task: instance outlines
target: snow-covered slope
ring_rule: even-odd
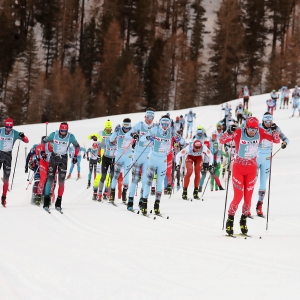
[[[266,232],[266,219],[257,218],[248,220],[249,233],[254,237],[246,239],[239,237],[235,239],[225,237],[222,226],[225,198],[225,191],[211,192],[208,188],[203,201],[188,202],[181,200],[181,190],[172,195],[171,200],[166,196],[162,196],[161,211],[170,216],[170,220],[159,218],[155,220],[128,212],[125,206],[114,207],[107,203],[99,203],[91,200],[92,190],[86,190],[88,168],[87,160],[83,160],[81,166],[82,179],[75,181],[75,169],[71,179],[67,180],[63,202],[64,215],[61,215],[52,208],[52,215],[48,214],[40,208],[30,204],[31,191],[26,189],[28,175],[24,173],[25,157],[25,144],[21,143],[12,191],[7,194],[7,208],[0,207],[0,299],[157,299],[299,299],[300,262],[299,257],[300,235],[299,198],[298,194],[300,161],[298,152],[300,145],[299,131],[300,118],[289,118],[292,109],[275,110],[275,121],[290,140],[290,145],[275,156],[273,162],[270,201],[269,228]],[[74,133],[80,143],[87,147],[91,144],[86,138],[88,134],[100,130],[107,117],[69,123],[70,132]],[[215,127],[216,122],[221,119],[220,106],[194,107],[197,117],[197,124]],[[40,137],[45,134],[45,124],[15,127],[29,137],[31,145],[40,141]],[[250,109],[260,120],[265,110],[266,94],[250,98]],[[124,117],[119,115],[110,117],[114,125],[119,124]],[[241,213],[241,206],[236,214],[235,231],[239,232],[238,220]],[[134,123],[142,117],[141,113],[130,115]],[[58,129],[58,124],[49,124],[48,133]],[[252,215],[257,201],[257,185],[253,199]],[[230,184],[228,195],[228,204],[232,200],[233,192]],[[188,112],[183,110],[171,112],[171,117]],[[14,150],[13,169],[18,146],[17,141]],[[153,205],[154,199],[151,195],[149,208]],[[192,180],[188,194],[192,195]],[[238,101],[231,102],[234,108]],[[275,145],[274,150],[278,149],[280,145]],[[265,203],[264,212],[268,209]]]

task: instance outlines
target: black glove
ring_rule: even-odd
[[[40,153],[41,157],[45,162],[47,158],[47,153],[46,155],[45,151],[41,151]]]
[[[218,163],[215,161],[214,160],[213,166],[216,167],[218,166]]]
[[[19,132],[19,136],[22,138],[26,137],[25,136],[23,132]]]
[[[28,166],[25,166],[25,173],[28,173]]]
[[[214,167],[211,165],[209,165],[208,170],[211,174],[212,173],[214,172]]]
[[[101,156],[97,156],[97,162],[100,163],[101,163]]]
[[[72,160],[73,164],[76,164],[77,162],[77,157],[75,155]]]
[[[281,147],[283,149],[285,149],[287,145],[287,143],[286,142],[282,142]]]
[[[86,157],[85,153],[83,156],[83,159],[87,158]]]
[[[175,170],[178,171],[180,170],[180,165],[176,165]]]
[[[234,132],[236,132],[234,131],[238,128],[237,127],[234,123],[233,125],[231,125],[227,131],[230,135],[231,134]]]
[[[87,161],[90,161],[90,159],[87,155]]]
[[[136,133],[132,133],[131,135],[133,139],[137,140],[139,137],[140,136]]]
[[[98,139],[94,134],[92,137],[91,135],[91,139],[93,139],[95,141],[99,140]]]
[[[203,163],[203,166],[202,167],[204,171],[207,171],[209,166],[208,163]]]
[[[69,158],[73,157],[71,156],[73,155],[69,154]]]
[[[277,125],[274,123],[273,123],[270,128],[271,128],[272,131],[275,132],[277,128]]]

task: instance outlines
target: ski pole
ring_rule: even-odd
[[[271,151],[271,156],[266,158],[268,159],[266,160],[272,160],[272,158],[283,148],[280,147],[272,156],[272,152]]]
[[[27,159],[27,147],[25,147],[25,162]],[[30,170],[28,170],[28,174],[27,181],[29,181]]]
[[[17,162],[19,150],[20,144],[20,140],[19,142],[17,152],[15,164],[14,169],[12,180],[11,186],[10,190],[12,190],[12,187],[14,178],[15,170]]]
[[[228,176],[226,189],[225,204],[224,209],[223,224],[222,230],[224,230],[225,215],[226,211],[227,201],[228,193],[228,189],[230,176],[230,172],[228,172]],[[230,152],[229,163],[229,167],[231,164],[231,154]],[[232,140],[233,142],[233,137]]]
[[[204,190],[201,197],[202,199],[202,201],[204,201],[203,198],[205,192],[209,181],[210,179],[210,174],[209,176],[205,186]]]
[[[26,188],[27,191],[29,186],[32,182],[35,174],[35,172],[34,172],[31,177],[29,182]]]
[[[112,165],[116,165],[117,163],[125,153],[132,144],[134,141],[134,139],[133,139],[124,150],[121,154],[117,161]]]
[[[269,212],[269,208],[270,192],[271,178],[272,162],[273,158],[272,160],[272,151],[271,149],[270,164],[270,172],[269,177],[268,192],[268,198],[267,211],[267,215],[266,230],[268,230],[268,222]],[[274,154],[275,155],[281,148]]]
[[[124,176],[125,179],[126,176],[132,168],[134,165],[142,155],[148,147],[152,142],[153,141],[150,141],[142,152],[139,156],[131,166]]]

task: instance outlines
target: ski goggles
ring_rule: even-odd
[[[163,121],[160,123],[162,127],[168,127],[170,123],[171,122]]]
[[[155,113],[152,111],[146,111],[145,116],[147,119],[152,120],[154,119]]]
[[[247,127],[247,130],[252,133],[256,133],[258,130],[258,128]]]
[[[273,116],[271,115],[267,115],[263,116],[263,122],[268,123],[268,124],[273,122]]]
[[[131,129],[131,123],[123,123],[122,127],[125,129]]]
[[[14,126],[5,126],[5,128],[10,129],[14,128],[12,127]]]
[[[197,146],[199,147],[193,147],[194,150],[198,152],[201,150],[201,146]]]
[[[67,131],[69,130],[61,129],[60,128],[60,132],[65,133],[69,132]]]

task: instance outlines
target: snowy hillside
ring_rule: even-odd
[[[194,299],[299,299],[300,260],[299,256],[300,236],[300,206],[298,193],[300,157],[298,152],[300,145],[299,131],[300,127],[300,118],[291,118],[291,109],[275,110],[275,121],[290,140],[290,145],[276,154],[273,161],[270,203],[269,228],[266,232],[266,219],[258,218],[248,220],[249,233],[254,237],[245,240],[242,236],[235,239],[225,237],[222,226],[225,198],[225,191],[211,192],[208,188],[203,201],[188,202],[181,200],[182,189],[171,196],[162,196],[161,211],[170,216],[169,220],[161,218],[155,220],[131,213],[117,200],[118,208],[109,204],[92,201],[92,189],[86,189],[88,169],[88,162],[84,159],[81,164],[82,179],[75,181],[75,169],[71,179],[67,180],[62,206],[64,210],[63,216],[53,209],[50,216],[43,209],[30,204],[31,190],[26,190],[28,175],[24,173],[25,149],[40,141],[40,137],[45,134],[45,124],[15,127],[29,136],[30,144],[21,143],[12,191],[7,194],[7,208],[0,207],[1,248],[0,265],[0,300],[55,299]],[[69,122],[70,132],[74,133],[81,145],[90,146],[87,135],[101,129],[106,118]],[[214,128],[217,121],[221,119],[220,106],[206,106],[193,109],[197,116],[197,125]],[[266,94],[250,98],[250,111],[260,119],[265,111]],[[257,185],[253,195],[252,213],[254,216],[257,199]],[[114,126],[121,122],[124,116],[110,116]],[[240,204],[235,223],[235,232],[239,233]],[[130,115],[133,123],[138,122],[144,113]],[[57,129],[59,124],[49,124],[48,133]],[[14,148],[12,168],[13,169],[18,146],[18,141]],[[173,118],[189,110],[170,112]],[[232,200],[233,192],[230,183],[228,203]],[[150,196],[148,207],[153,208],[154,196]],[[263,209],[267,212],[267,195]],[[230,103],[235,108],[238,101],[234,100]],[[191,197],[193,187],[191,182],[189,192]],[[157,119],[163,114],[157,111]],[[135,207],[139,204],[136,196]],[[275,145],[274,150],[278,149],[280,145]]]

